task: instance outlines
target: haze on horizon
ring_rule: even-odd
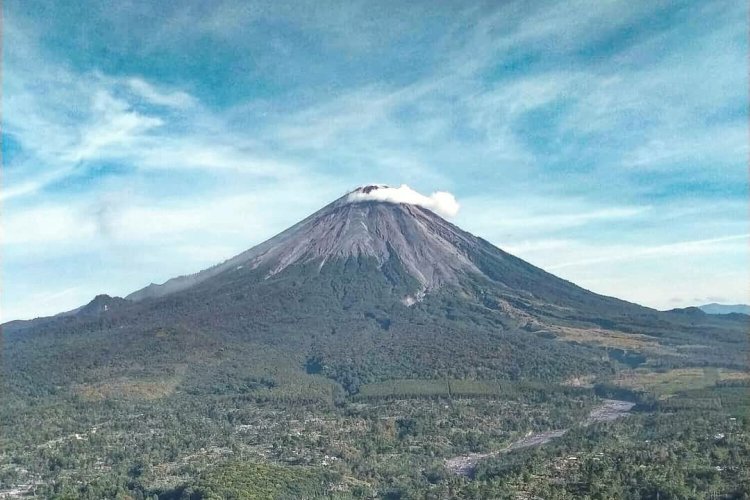
[[[0,321],[53,314],[86,303],[99,292],[123,296],[148,284],[206,268],[269,238],[353,188],[372,181],[408,186],[425,195],[441,190],[453,194],[461,208],[451,220],[463,228],[532,263],[591,290],[662,309],[713,302],[749,303],[747,3],[726,0],[700,3],[597,1],[452,4],[414,3],[318,2],[311,4],[226,1],[164,4],[5,0],[3,10],[2,111],[2,291]]]

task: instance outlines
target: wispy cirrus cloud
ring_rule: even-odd
[[[588,226],[600,223],[609,223],[643,218],[653,208],[649,206],[597,207],[585,206],[576,208],[576,203],[572,200],[554,203],[555,207],[546,207],[542,204],[531,203],[529,207],[517,204],[522,201],[516,198],[513,202],[497,203],[470,200],[472,207],[472,212],[467,218],[467,223],[478,227],[482,227],[486,232],[519,231],[526,233],[538,233],[542,231],[559,231],[577,227]],[[481,210],[486,210],[485,215],[477,214]]]
[[[589,266],[593,264],[598,264],[629,260],[641,260],[645,258],[659,258],[686,255],[710,255],[726,251],[734,253],[738,253],[747,249],[748,240],[750,240],[750,233],[746,233],[705,239],[682,241],[651,246],[613,247],[602,247],[597,249],[597,255],[590,256],[580,259],[565,261],[548,266],[547,269],[554,270],[571,267]]]
[[[35,65],[26,69],[42,82],[65,75],[57,89],[42,93],[29,84],[24,72],[7,77],[11,95],[6,104],[6,131],[25,153],[24,157],[11,164],[7,171],[7,187],[0,196],[5,199],[35,195],[49,186],[80,175],[92,166],[111,161],[138,171],[150,169],[169,170],[225,170],[252,178],[278,179],[292,175],[299,170],[291,163],[270,154],[254,140],[229,130],[218,117],[185,92],[164,90],[139,78],[114,78],[95,73],[87,73],[76,77],[64,67],[54,68],[54,63],[50,63],[51,68],[37,70]],[[70,121],[69,105],[76,110],[78,120]]]
[[[127,83],[132,91],[150,103],[155,105],[173,108],[187,108],[196,105],[196,99],[186,92],[178,90],[170,90],[160,89],[140,78],[135,77],[128,79]]]

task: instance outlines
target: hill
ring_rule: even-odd
[[[742,304],[736,304],[732,305],[724,304],[713,303],[704,305],[698,307],[707,314],[741,314],[750,315],[750,305]]]

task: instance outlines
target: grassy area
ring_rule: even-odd
[[[362,385],[358,398],[407,398],[454,397],[498,397],[509,394],[510,383],[505,384],[493,381],[461,380],[448,379],[442,380],[403,379]]]
[[[447,397],[449,394],[449,386],[448,381],[444,380],[392,380],[383,382],[367,384],[361,386],[358,398],[365,398],[416,397]]]
[[[464,379],[444,379],[440,380],[422,379],[396,379],[377,383],[364,384],[357,395],[356,399],[377,399],[381,398],[392,399],[427,398],[443,397],[460,398],[517,398],[521,394],[564,392],[580,390],[570,386],[528,382],[492,381]]]
[[[632,389],[648,391],[662,397],[669,396],[678,392],[695,389],[700,389],[713,386],[719,382],[731,380],[745,380],[750,379],[750,373],[719,368],[679,368],[661,372],[649,371],[641,369],[625,371],[619,374],[615,381],[618,385]]]
[[[169,378],[157,379],[131,379],[123,378],[92,384],[83,384],[79,385],[74,388],[74,393],[88,401],[96,401],[116,399],[153,400],[171,395],[175,390],[179,382],[179,378],[175,377]]]
[[[646,335],[591,328],[553,327],[548,329],[559,336],[561,340],[612,348],[617,348],[627,350],[642,351],[660,354],[669,352],[669,350],[660,345],[657,340]]]
[[[204,473],[189,493],[195,498],[208,499],[242,498],[247,499],[273,499],[318,498],[324,496],[334,480],[336,475],[319,468],[303,467],[287,467],[268,464],[247,462],[230,462]]]

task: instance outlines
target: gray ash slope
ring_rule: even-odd
[[[466,255],[469,249],[478,245],[478,239],[462,231],[428,210],[415,205],[397,204],[388,202],[362,201],[352,202],[346,195],[267,241],[218,265],[195,274],[172,279],[161,285],[151,285],[126,297],[135,301],[167,295],[188,288],[229,270],[245,267],[264,270],[267,277],[278,274],[291,265],[315,263],[321,268],[329,261],[345,260],[349,258],[370,257],[381,265],[393,257],[398,257],[410,274],[426,289],[433,289],[445,283],[457,283],[459,275],[468,272],[481,273]],[[354,192],[369,189],[364,187]]]
[[[158,298],[192,288],[207,281],[240,272],[255,271],[266,280],[294,266],[311,266],[320,271],[326,266],[336,265],[351,259],[371,259],[379,269],[394,259],[417,284],[402,300],[409,305],[418,298],[444,287],[464,287],[468,282],[489,284],[504,296],[561,307],[608,308],[623,311],[646,313],[651,310],[616,299],[592,293],[542,270],[501,250],[482,239],[462,230],[431,211],[418,205],[368,200],[352,201],[352,194],[373,191],[381,186],[364,186],[344,196],[274,237],[220,264],[192,275],[177,277],[160,285],[152,284],[127,296],[132,302]]]

